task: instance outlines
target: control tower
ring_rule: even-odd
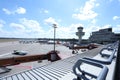
[[[84,36],[85,32],[83,32],[83,27],[79,26],[81,27],[76,28],[78,29],[78,32],[76,32],[77,37],[78,35],[79,40],[79,44],[81,44],[82,36]]]

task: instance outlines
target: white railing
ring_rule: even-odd
[[[92,58],[86,58],[86,57],[77,61],[73,68],[73,70],[74,74],[78,77],[74,80],[112,80],[114,79],[114,75],[116,66],[116,59],[118,50],[118,46],[119,42],[115,42],[117,43],[114,43],[110,45],[106,46],[108,47],[102,49],[99,54]]]

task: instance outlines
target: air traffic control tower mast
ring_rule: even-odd
[[[86,33],[84,32],[83,31],[83,27],[79,26],[81,27],[78,27],[78,32],[76,32],[77,37],[78,35],[79,40],[79,44],[81,44],[82,36]]]

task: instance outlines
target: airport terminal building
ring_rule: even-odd
[[[93,43],[97,43],[104,44],[115,42],[115,41],[120,40],[120,33],[116,33],[112,32],[112,28],[107,28],[105,29],[101,29],[98,31],[92,32],[92,33],[89,38],[89,41]]]

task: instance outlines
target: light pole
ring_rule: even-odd
[[[52,26],[54,29],[54,50],[53,50],[48,53],[48,58],[50,59],[47,59],[53,61],[51,62],[58,60],[60,60],[61,59],[59,55],[58,56],[59,51],[56,51],[55,48],[55,43],[56,31],[57,25],[55,24],[51,24],[54,26]]]
[[[55,24],[53,24],[54,32],[54,52],[55,50],[55,44],[56,32],[57,25]]]

